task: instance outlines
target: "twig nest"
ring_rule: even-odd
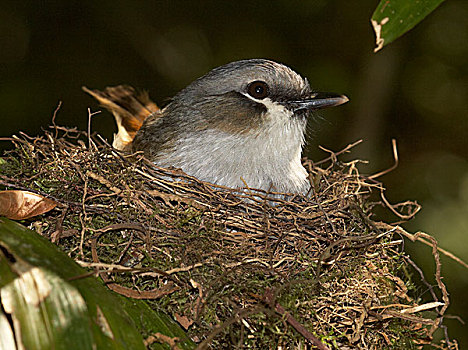
[[[341,348],[381,349],[386,348],[415,348],[432,342],[432,335],[440,324],[449,299],[438,274],[440,301],[435,287],[432,300],[420,299],[411,277],[416,271],[417,281],[421,277],[412,260],[402,249],[402,228],[372,220],[374,205],[381,205],[371,196],[384,190],[379,182],[358,174],[358,161],[341,163],[334,154],[319,166],[308,160],[303,161],[310,174],[311,188],[309,195],[272,196],[267,193],[223,188],[199,181],[175,169],[158,168],[138,154],[127,156],[117,153],[97,135],[90,138],[78,130],[55,127],[54,132],[38,138],[21,137],[13,140],[14,149],[8,152],[1,167],[0,184],[4,189],[23,189],[40,194],[59,203],[57,208],[32,223],[83,266],[98,269],[109,288],[130,298],[145,298],[154,306],[172,315],[202,347],[210,345],[213,349],[232,348],[241,344],[253,348],[301,348],[305,343],[321,349]],[[410,212],[418,209],[415,203],[407,203]],[[437,345],[448,349],[445,339]]]

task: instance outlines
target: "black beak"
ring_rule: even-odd
[[[327,93],[320,92],[312,94],[312,97],[306,99],[295,101],[291,101],[287,102],[287,106],[291,108],[295,113],[303,110],[307,110],[309,111],[314,110],[341,105],[349,101],[348,96],[331,93]]]

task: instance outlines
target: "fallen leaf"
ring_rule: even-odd
[[[4,216],[13,220],[22,220],[46,213],[56,207],[58,203],[48,198],[28,191],[12,190],[0,191],[0,216]]]
[[[175,316],[176,321],[186,330],[194,323],[194,321],[183,315],[178,315],[180,314],[175,313],[174,318]]]

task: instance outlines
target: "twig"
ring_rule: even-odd
[[[239,321],[251,315],[260,313],[266,309],[262,306],[258,306],[251,309],[245,309],[237,313],[227,320],[221,324],[216,326],[210,334],[197,346],[196,350],[202,350],[206,349],[214,338],[224,330],[234,323]]]
[[[58,135],[58,131],[57,126],[55,122],[57,114],[60,109],[62,105],[62,101],[59,101],[57,106],[53,113],[52,122],[52,124],[55,130],[55,134],[54,138],[57,139]]]
[[[331,350],[311,333],[300,323],[288,312],[285,309],[285,308],[278,303],[276,303],[275,299],[274,294],[271,289],[266,289],[264,295],[264,302],[271,306],[277,314],[285,318],[288,323],[306,339],[320,350]]]
[[[92,146],[91,131],[91,120],[94,115],[101,113],[101,111],[91,112],[91,110],[92,109],[88,108],[88,146],[90,151],[92,150]],[[97,151],[97,147],[95,146],[94,147]]]
[[[368,176],[369,179],[375,179],[388,173],[392,171],[398,167],[399,161],[396,139],[392,139],[392,147],[394,159],[394,164],[389,168],[385,170],[379,172],[375,174]]]
[[[408,238],[412,241],[418,241],[427,245],[433,248],[433,244],[421,237],[433,237],[425,233],[421,232],[414,234],[409,233],[399,226],[392,226],[381,222],[376,224],[376,226],[389,228],[394,227],[397,231],[399,233]],[[438,251],[455,261],[464,267],[468,269],[468,264],[463,260],[452,253],[436,245]]]
[[[407,221],[411,219],[421,210],[421,206],[418,203],[409,201],[401,203],[396,204],[398,205],[393,205],[386,199],[385,195],[385,191],[382,187],[381,192],[381,197],[384,203],[394,214],[400,218],[405,221]],[[415,207],[411,213],[407,215],[401,213],[394,209],[405,205],[411,205]]]
[[[439,253],[440,249],[435,238],[423,232],[418,232],[413,235],[407,232],[399,226],[395,226],[397,232],[409,238],[413,242],[417,240],[421,241],[421,237],[426,239],[431,242],[424,241],[423,243],[430,245],[432,248],[432,252],[435,262],[436,267],[435,276],[436,281],[438,286],[442,293],[442,299],[444,303],[439,313],[443,315],[447,309],[450,303],[447,290],[445,285],[442,281],[441,272],[441,265]],[[436,319],[434,324],[429,332],[430,336],[435,332],[440,325],[442,321],[442,316],[441,318]]]
[[[363,142],[363,140],[361,139],[357,141],[348,145],[343,149],[341,151],[335,152],[328,150],[321,146],[319,147],[326,152],[330,153],[332,154],[328,157],[322,160],[317,162],[313,162],[313,164],[316,166],[324,163],[331,160],[336,159],[337,156],[342,154],[345,153],[349,152],[351,148],[353,148]]]

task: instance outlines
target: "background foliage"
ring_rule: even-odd
[[[468,55],[468,2],[461,0],[446,1],[412,31],[374,55],[374,35],[369,21],[377,2],[368,0],[358,2],[317,0],[312,2],[277,0],[267,2],[187,1],[135,1],[131,2],[99,1],[1,1],[0,6],[0,109],[2,125],[0,136],[8,136],[21,130],[34,135],[41,133],[41,127],[46,127],[59,100],[64,101],[56,122],[86,129],[88,105],[97,110],[95,103],[80,90],[81,85],[97,88],[124,83],[148,90],[152,98],[160,104],[194,79],[216,66],[237,59],[259,57],[270,58],[287,64],[308,78],[315,89],[345,93],[352,99],[347,105],[321,113],[322,118],[311,122],[307,153],[314,160],[324,156],[318,145],[337,150],[360,138],[366,141],[354,151],[353,156],[371,161],[360,171],[370,173],[392,165],[391,138],[399,140],[400,166],[382,179],[387,184],[389,200],[418,199],[424,210],[405,228],[430,232],[438,238],[442,246],[468,261],[468,137],[468,80],[466,63]],[[453,303],[449,311],[468,319],[468,302],[465,296],[468,285],[468,273],[454,262],[444,259],[443,270]],[[112,117],[104,113],[93,118],[93,129],[110,139],[115,129]],[[461,348],[468,345],[467,330],[453,319],[451,335],[460,340]],[[427,271],[433,268],[428,262]]]

